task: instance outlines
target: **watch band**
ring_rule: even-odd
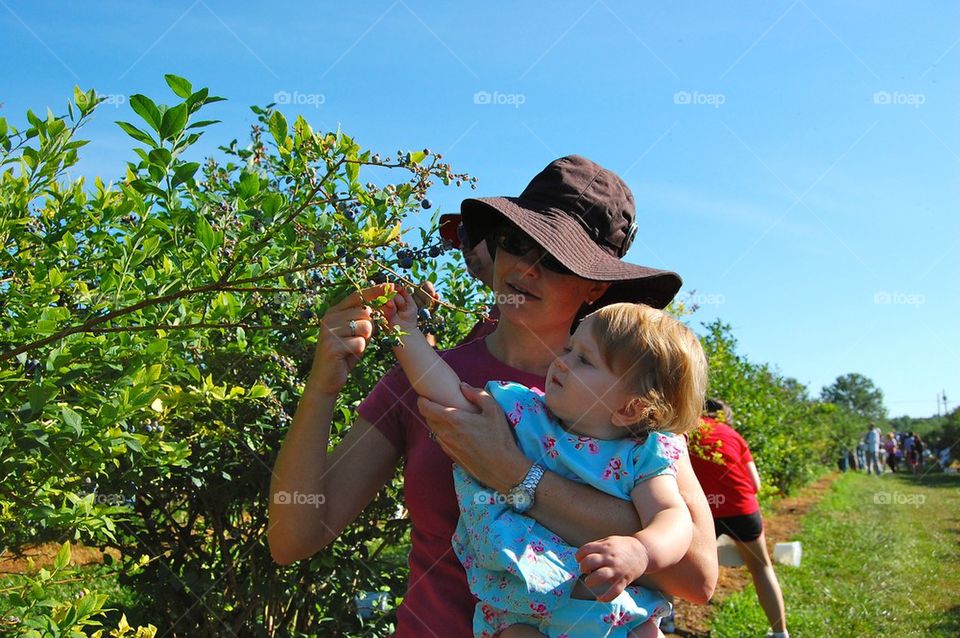
[[[533,506],[536,489],[545,472],[545,468],[535,462],[528,471],[524,478],[517,486],[510,490],[510,496],[509,503],[512,509],[519,513],[525,512]]]

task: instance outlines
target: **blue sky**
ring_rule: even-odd
[[[946,1],[924,3],[787,0],[735,3],[546,2],[432,3],[403,0],[356,3],[275,2],[258,6],[210,0],[76,3],[0,0],[0,45],[4,61],[0,82],[0,115],[19,124],[26,108],[61,110],[75,83],[113,97],[84,134],[89,140],[79,172],[117,179],[132,145],[112,121],[135,118],[125,100],[132,93],[171,98],[161,76],[173,72],[230,99],[208,111],[223,123],[208,130],[199,151],[245,136],[252,118],[247,106],[286,99],[285,114],[302,113],[317,128],[343,128],[364,146],[385,152],[428,147],[480,180],[477,195],[518,194],[532,175],[558,155],[583,154],[623,175],[637,198],[640,232],[627,260],[678,271],[701,305],[693,325],[719,317],[732,325],[743,353],[807,384],[813,395],[842,373],[865,373],[883,390],[890,416],[935,414],[937,394],[944,389],[952,408],[960,395],[960,222],[958,218],[960,147],[960,5]],[[431,195],[440,209],[453,211],[470,191],[451,188]]]

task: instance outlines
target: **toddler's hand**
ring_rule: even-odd
[[[418,308],[411,291],[403,287],[396,288],[396,294],[391,301],[386,304],[384,308],[386,318],[391,326],[399,326],[406,331],[410,332],[417,328]]]
[[[583,545],[576,554],[576,558],[585,577],[582,583],[595,592],[606,592],[596,598],[602,602],[610,602],[620,594],[633,581],[645,572],[649,563],[646,547],[638,540],[629,536],[612,536]]]

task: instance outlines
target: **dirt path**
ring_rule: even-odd
[[[39,568],[51,566],[60,548],[60,543],[51,542],[23,547],[19,555],[7,550],[0,553],[0,576],[11,574],[26,573],[31,572],[29,565],[32,559],[33,565],[32,572],[36,572]],[[120,555],[116,550],[111,549],[104,552],[96,548],[71,543],[71,562],[74,567],[102,563],[104,553],[110,553],[114,559],[118,559]]]
[[[837,478],[838,474],[833,472],[819,479],[802,489],[794,496],[779,500],[772,509],[764,511],[764,527],[771,553],[774,544],[792,540],[798,531],[800,521],[824,495],[829,489],[830,484]],[[730,568],[721,566],[715,595],[707,605],[694,605],[682,600],[676,601],[676,632],[665,635],[687,638],[710,638],[709,621],[713,614],[715,605],[732,593],[742,590],[750,581],[750,575],[745,567]]]

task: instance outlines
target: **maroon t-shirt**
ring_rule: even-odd
[[[750,471],[747,466],[753,459],[746,441],[730,425],[705,417],[696,442],[692,441],[689,446],[691,464],[710,505],[713,518],[752,514],[760,509]],[[718,453],[721,457],[715,460],[714,453]]]
[[[435,442],[428,438],[428,428],[417,410],[417,396],[401,368],[397,366],[385,375],[359,407],[359,415],[374,425],[404,456],[404,496],[412,526],[411,536],[412,546],[409,558],[410,575],[406,595],[397,613],[398,625],[394,638],[473,638],[472,621],[476,600],[469,590],[464,570],[452,549],[451,541],[459,516],[452,475],[452,461]],[[486,347],[485,339],[479,338],[439,354],[463,380],[474,387],[482,387],[489,381],[511,381],[542,390],[545,385],[545,377],[516,370],[494,358]]]

